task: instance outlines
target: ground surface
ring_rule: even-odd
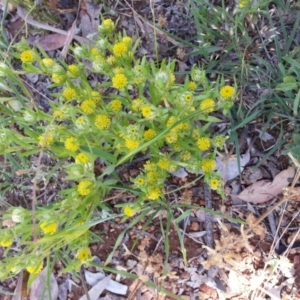
[[[284,253],[287,245],[296,246],[299,226],[299,200],[296,195],[291,201],[286,201],[269,214],[262,222],[251,228],[251,232],[245,231],[241,225],[229,220],[216,216],[210,218],[203,211],[195,209],[180,222],[179,226],[183,236],[186,253],[186,263],[183,258],[182,247],[176,230],[172,224],[169,234],[169,258],[166,266],[165,240],[161,228],[165,228],[167,211],[160,211],[148,226],[146,217],[127,231],[112,257],[109,267],[137,274],[142,279],[138,281],[118,276],[112,278],[129,287],[128,295],[122,296],[107,292],[99,299],[172,299],[171,296],[158,295],[156,290],[143,284],[146,279],[185,299],[300,299],[300,254],[296,248]],[[204,186],[195,174],[186,173],[182,176],[170,176],[166,183],[166,189],[169,193],[167,200],[171,202],[188,203],[203,207],[209,202],[214,210],[228,216],[246,220],[251,224],[284,197],[279,193],[268,202],[254,204],[240,200],[235,197],[242,189],[264,179],[271,181],[292,163],[283,149],[289,141],[277,148],[278,143],[290,132],[295,129],[287,122],[282,122],[285,128],[282,132],[259,115],[255,118],[235,131],[240,151],[243,170],[242,175],[230,179],[225,186],[226,198],[222,200],[219,195],[213,193],[207,197]],[[137,54],[151,59],[156,56],[156,48],[160,58],[169,57],[178,58],[178,73],[190,69],[194,63],[206,64],[208,60],[200,54],[187,55],[192,49],[171,36],[166,34],[163,30],[183,40],[187,40],[197,46],[197,30],[193,22],[192,15],[186,7],[189,1],[154,1],[153,11],[149,1],[109,1],[98,6],[102,13],[114,19],[119,18],[118,29],[126,30],[128,35],[141,38],[142,42]],[[103,263],[112,252],[120,234],[127,228],[128,223],[121,223],[119,218],[94,227],[92,232],[102,237],[103,241],[91,244],[91,253]],[[59,285],[59,299],[79,299],[90,287],[88,283],[83,284],[84,275],[78,279],[68,274],[58,275],[61,266],[57,264],[54,274]],[[243,108],[251,107],[261,95],[269,95],[267,88],[259,85],[262,76],[269,76],[267,71],[255,78],[251,72],[242,81],[240,97],[243,101]],[[14,179],[14,189],[5,192],[6,199],[10,204],[26,206],[30,200],[31,183],[17,177]],[[58,24],[64,31],[69,29],[75,17],[78,3],[67,2],[61,3],[51,2],[51,6],[59,17]],[[39,205],[46,205],[50,200],[54,202],[59,188],[64,188],[63,175],[58,173],[57,180],[53,180],[45,187],[41,186]],[[46,93],[47,78],[39,77],[26,77],[29,83],[35,90],[35,100],[44,111],[49,111],[49,105],[39,93]],[[24,21],[13,11],[6,21],[6,31],[8,36],[17,40],[24,34]],[[213,80],[215,72],[222,71],[231,65],[238,72],[237,54],[233,51],[226,59],[222,60],[208,76]],[[128,183],[131,176],[136,176],[142,164],[133,162],[120,172],[123,181]],[[274,4],[274,15],[275,29],[280,31],[278,16],[281,12],[288,27],[295,21],[295,13],[285,14],[276,9]],[[219,52],[215,52],[209,59],[217,61],[230,41],[218,40],[215,45],[219,47]],[[17,284],[17,278],[2,282],[2,289],[7,292],[14,292]],[[112,204],[130,200],[129,196],[113,191],[107,196],[114,198]],[[234,145],[229,143],[231,169],[237,170],[237,156]],[[233,124],[225,118],[223,123],[212,129],[219,132],[226,132]],[[261,67],[250,49],[246,55],[249,60],[248,67]],[[29,39],[46,34],[33,26],[29,26]],[[270,62],[276,63],[276,54],[269,43],[268,50]],[[42,162],[46,171],[54,162],[45,155]],[[270,29],[265,18],[256,24],[261,33],[265,26]],[[82,2],[78,23],[88,10]],[[153,31],[153,12],[157,23],[162,30]],[[259,38],[253,29],[254,46],[259,44]],[[101,172],[102,164],[95,164],[95,172]],[[60,49],[48,52],[52,56],[58,56]],[[235,5],[231,0],[225,5],[230,9]],[[184,212],[179,209],[174,214],[178,217]],[[210,244],[215,248],[210,250],[204,246]],[[99,273],[95,268],[89,268],[92,273]],[[212,226],[212,231],[207,230],[209,221]],[[0,299],[12,299],[8,294]],[[219,1],[211,1],[216,5],[220,5]],[[261,56],[266,56],[262,49]],[[177,80],[182,80],[179,74]]]

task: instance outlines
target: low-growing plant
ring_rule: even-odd
[[[16,154],[29,162],[33,157],[38,158],[34,167],[32,207],[21,207],[9,206],[3,216],[3,228],[0,233],[0,245],[6,249],[0,268],[0,280],[15,275],[25,268],[31,274],[30,283],[42,268],[44,258],[53,254],[66,264],[63,271],[78,270],[83,263],[88,264],[93,259],[88,245],[96,238],[90,229],[94,225],[116,217],[112,210],[121,212],[124,221],[152,207],[163,207],[166,202],[164,183],[170,173],[182,167],[194,172],[203,174],[205,182],[214,190],[222,194],[222,180],[216,169],[215,158],[217,151],[223,148],[226,138],[209,130],[211,124],[220,121],[211,114],[220,109],[225,115],[232,106],[237,92],[236,87],[225,83],[223,77],[214,82],[207,80],[205,70],[194,66],[183,83],[177,83],[175,73],[176,61],[164,60],[160,63],[137,57],[135,53],[139,43],[124,33],[115,33],[115,23],[106,18],[99,27],[98,39],[89,45],[72,47],[73,60],[71,64],[50,57],[41,49],[32,49],[24,40],[15,46],[14,57],[23,64],[21,70],[15,70],[6,60],[0,64],[1,112],[0,153],[4,155]],[[57,200],[45,206],[37,204],[38,185],[45,179],[41,174],[43,153],[49,154],[66,173],[67,188],[61,190]],[[50,112],[46,113],[38,108],[31,93],[19,77],[25,74],[43,74],[53,82],[47,87],[53,91]],[[131,180],[131,184],[123,184],[115,169],[139,155],[146,157],[140,174]],[[113,209],[104,198],[113,189],[125,190],[135,195],[133,202],[119,203]],[[95,175],[94,168],[95,159],[100,159],[104,167],[101,175]],[[96,80],[88,80],[91,73]]]

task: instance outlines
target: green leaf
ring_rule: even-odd
[[[282,91],[289,91],[294,90],[298,88],[298,84],[296,82],[293,82],[289,83],[282,83],[278,84],[275,90]]]

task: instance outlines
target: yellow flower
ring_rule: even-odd
[[[147,130],[143,133],[144,140],[145,139],[147,141],[153,138],[156,134],[156,133],[153,129],[149,129]]]
[[[91,253],[89,248],[82,248],[78,250],[77,254],[77,258],[83,263],[87,261],[91,258]]]
[[[88,195],[91,191],[92,182],[87,180],[83,180],[79,182],[77,189],[78,194],[84,196]]]
[[[188,151],[183,151],[180,156],[183,162],[184,161],[189,161],[191,157],[191,153]]]
[[[156,170],[151,170],[153,171],[150,171],[146,173],[147,181],[152,184],[157,182],[158,176],[158,175]]]
[[[109,127],[110,123],[110,120],[108,116],[101,114],[99,115],[97,115],[95,121],[95,126],[101,129],[105,129]]]
[[[156,164],[148,160],[144,165],[144,169],[147,171],[156,171]]]
[[[122,107],[122,102],[119,100],[114,100],[110,102],[110,106],[112,110],[116,111],[120,111]]]
[[[60,120],[61,120],[66,116],[66,112],[64,110],[60,109],[55,109],[53,112],[53,116]]]
[[[66,88],[63,92],[63,94],[62,92],[64,98],[67,100],[73,100],[75,98],[76,94],[75,90],[71,88]]]
[[[140,187],[144,185],[145,183],[145,182],[144,178],[140,177],[137,177],[134,182],[135,182],[136,185]]]
[[[216,168],[216,164],[214,160],[209,158],[207,158],[203,160],[201,164],[201,168],[202,168],[204,172],[208,173],[212,171]]]
[[[132,38],[127,36],[126,36],[124,38],[123,36],[122,42],[124,42],[126,44],[131,44],[132,42]]]
[[[205,151],[209,149],[211,145],[210,139],[207,137],[202,137],[198,139],[197,144],[198,147],[201,151]]]
[[[79,148],[79,142],[75,139],[77,138],[72,137],[70,137],[66,139],[64,144],[66,149],[74,152],[78,150]]]
[[[220,180],[217,178],[211,178],[209,181],[209,185],[211,189],[215,190],[219,188],[220,184]]]
[[[46,58],[42,59],[42,62],[44,66],[49,68],[54,66],[55,62],[54,63],[53,59],[49,58]]]
[[[185,122],[186,123],[183,123],[179,125],[178,126],[183,130],[188,130],[189,128],[189,123]]]
[[[159,187],[150,187],[149,189],[148,187],[147,193],[146,195],[148,199],[153,200],[157,200],[161,195],[161,191]]]
[[[125,54],[128,50],[127,48],[127,44],[124,42],[118,42],[120,43],[116,43],[113,47],[113,53],[116,57],[120,57]]]
[[[41,271],[43,267],[43,262],[42,262],[38,265],[31,265],[26,268],[27,271],[31,274],[39,274]]]
[[[110,19],[107,19],[103,20],[101,25],[105,28],[103,29],[109,30],[109,31],[113,30],[115,25],[114,26],[114,22]]]
[[[38,137],[39,143],[40,146],[44,147],[49,146],[53,143],[54,139],[52,134],[48,133],[44,133],[46,134],[43,134]]]
[[[126,216],[130,217],[134,215],[134,211],[131,207],[127,206],[123,208],[123,212],[125,215]]]
[[[75,158],[75,162],[79,164],[84,164],[90,161],[89,157],[83,153],[79,153]]]
[[[238,0],[238,6],[241,10],[242,9],[246,6],[247,6],[247,4],[251,1],[249,0]]]
[[[10,247],[12,244],[13,243],[13,239],[11,238],[4,238],[0,241],[0,245],[3,247]]]
[[[193,101],[194,97],[192,93],[190,92],[185,92],[181,97],[182,100],[187,103],[191,103]]]
[[[115,74],[120,73],[120,74],[124,74],[125,71],[123,67],[117,67],[113,69],[113,73]]]
[[[77,66],[74,64],[68,66],[68,70],[67,74],[72,77],[77,77],[79,74],[79,70],[78,66]]]
[[[166,137],[166,139],[167,143],[172,144],[176,143],[178,139],[178,136],[177,132],[173,129]]]
[[[65,80],[65,76],[61,74],[55,73],[53,73],[52,76],[52,81],[57,84],[63,83]]]
[[[177,119],[173,116],[172,116],[168,119],[167,123],[167,127],[170,127],[176,120]]]
[[[161,169],[166,170],[168,170],[170,164],[168,159],[164,158],[163,158],[158,161],[158,165]]]
[[[139,85],[145,82],[145,78],[143,77],[135,77],[134,80],[134,84],[138,86]]]
[[[126,87],[128,85],[128,81],[125,75],[123,74],[116,74],[112,79],[112,86],[117,89],[121,89]]]
[[[106,58],[106,62],[111,66],[115,64],[116,62],[116,60],[114,56],[112,55],[111,55]]]
[[[48,234],[51,235],[57,231],[58,225],[56,222],[46,223],[48,222],[42,222],[40,225],[40,227],[44,233],[44,234]]]
[[[136,149],[139,145],[139,142],[137,140],[133,139],[125,139],[125,143],[126,147],[130,150]]]
[[[197,89],[197,85],[194,81],[190,81],[188,84],[188,89],[191,91],[195,91]]]
[[[81,106],[80,106],[83,112],[87,114],[91,114],[95,111],[96,105],[95,101],[90,99],[86,100],[84,100],[81,104]]]
[[[143,105],[144,105],[144,102],[140,99],[134,99],[132,102],[132,107],[131,107],[133,111],[139,111],[141,110]]]
[[[235,93],[235,89],[231,86],[227,85],[223,87],[222,87],[220,91],[220,96],[224,99],[228,99],[233,97]]]
[[[27,51],[23,51],[20,56],[21,61],[24,63],[30,63],[34,61],[34,53],[30,50],[25,50]]]
[[[148,106],[146,106],[142,108],[142,113],[143,117],[148,118],[152,115],[152,112],[150,107]]]
[[[215,103],[213,99],[211,98],[208,98],[204,99],[200,104],[200,108],[199,106],[200,110],[201,110],[205,112],[209,113],[213,111],[214,111]]]
[[[92,48],[91,51],[91,55],[94,56],[98,56],[99,54],[98,49],[94,48]]]

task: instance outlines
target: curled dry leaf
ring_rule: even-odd
[[[255,224],[257,220],[253,214],[251,213],[250,213],[247,218],[246,221],[251,231],[252,231],[256,234],[260,236],[262,240],[265,236],[265,228],[261,225],[253,225]]]
[[[275,176],[273,181],[263,180],[257,182],[251,185],[241,192],[237,197],[245,201],[253,203],[263,203],[268,201],[275,197],[282,192],[283,189],[289,185],[291,181],[295,174],[295,170],[290,166],[289,168],[281,172]]]

